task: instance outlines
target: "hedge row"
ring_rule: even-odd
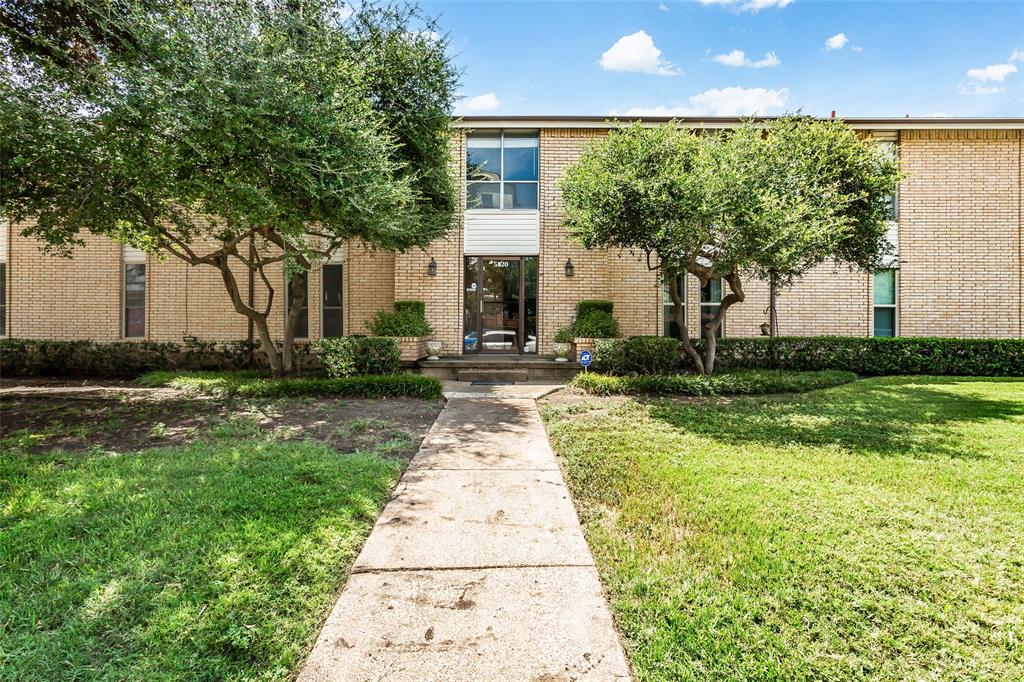
[[[857,379],[857,375],[851,372],[836,371],[794,372],[771,370],[748,370],[731,373],[725,373],[708,376],[693,374],[664,374],[617,376],[588,373],[577,374],[569,385],[595,395],[672,395],[707,396],[728,394],[745,395],[810,391],[845,384]]]
[[[220,397],[233,396],[249,398],[275,398],[301,396],[329,396],[353,398],[404,398],[441,399],[443,395],[441,382],[434,378],[410,374],[400,374],[369,376],[355,376],[336,378],[307,378],[267,379],[264,374],[250,371],[234,372],[164,372],[149,372],[138,379],[139,383],[153,387],[167,386],[193,393]]]
[[[716,369],[773,369],[803,371],[830,370],[851,371],[863,376],[912,374],[983,376],[1024,376],[1024,340],[1001,339],[830,337],[719,338],[716,362]],[[667,373],[694,369],[689,363],[682,362],[677,341],[663,337],[632,337],[627,339],[600,339],[596,345],[595,370],[615,375]],[[703,351],[703,340],[693,342],[699,351]]]
[[[266,367],[266,359],[257,344],[241,341],[221,343],[198,341],[181,344],[173,342],[123,342],[103,343],[81,341],[34,340],[10,338],[0,340],[0,373],[4,376],[86,376],[96,378],[114,378],[133,377],[148,371],[177,369],[200,370],[253,368]],[[300,366],[307,366],[314,358],[308,344],[296,344],[296,356]]]

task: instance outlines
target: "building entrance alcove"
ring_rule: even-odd
[[[538,349],[537,330],[537,278],[538,256],[465,256],[464,261],[464,309],[463,354],[536,354]]]

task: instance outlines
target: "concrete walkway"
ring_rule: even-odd
[[[601,590],[599,578],[533,400],[483,396],[449,399],[368,539],[299,679],[304,682],[328,680],[363,681],[523,680],[527,681],[630,680],[630,673]]]

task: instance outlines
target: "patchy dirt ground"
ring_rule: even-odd
[[[55,391],[52,395],[0,396],[0,449],[17,448],[31,452],[101,450],[121,452],[173,445],[184,445],[204,437],[259,436],[285,441],[312,440],[325,443],[341,452],[373,449],[387,443],[387,456],[411,458],[443,405],[439,402],[406,399],[368,400],[322,398],[292,398],[260,401],[199,398],[164,392],[141,397],[137,392],[114,399],[61,395]],[[56,388],[69,385],[48,384]]]

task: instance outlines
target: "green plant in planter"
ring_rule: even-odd
[[[574,337],[572,327],[567,326],[559,329],[556,332],[553,339],[555,343],[572,343]]]

